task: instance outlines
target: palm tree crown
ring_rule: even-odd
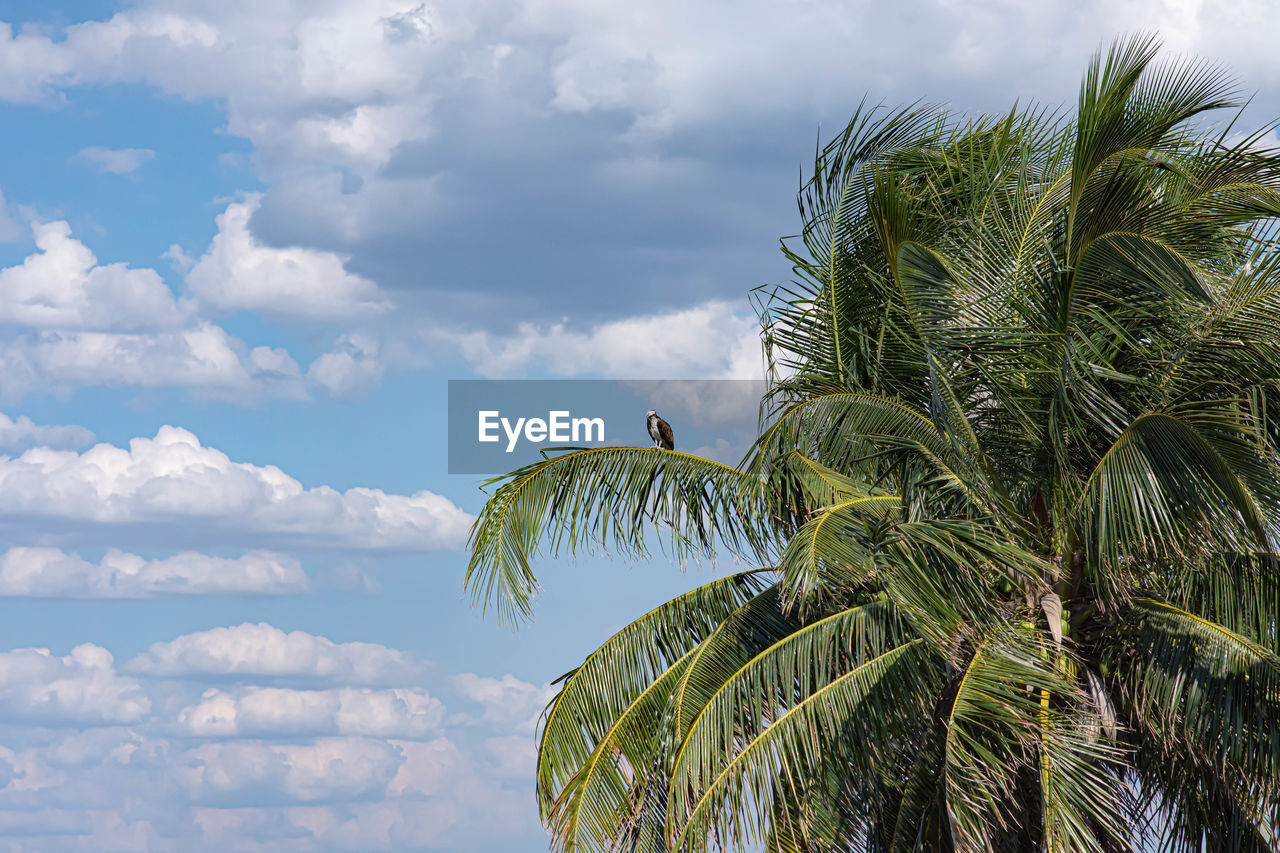
[[[759,568],[705,584],[635,620],[568,674],[543,723],[537,773],[539,804],[558,850],[982,851],[1275,850],[1280,837],[1280,313],[1280,153],[1253,137],[1205,131],[1204,113],[1239,105],[1221,70],[1198,63],[1157,64],[1154,40],[1134,37],[1093,58],[1073,117],[1034,107],[973,119],[930,107],[860,109],[844,132],[823,148],[799,198],[803,235],[784,244],[797,281],[758,295],[770,378],[759,438],[738,467],[652,447],[568,451],[504,477],[474,528],[468,586],[508,619],[528,614],[537,585],[529,564],[536,551],[604,547],[642,556],[656,541],[680,558],[726,549]]]

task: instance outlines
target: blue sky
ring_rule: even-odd
[[[514,633],[482,619],[462,593],[465,533],[483,501],[475,479],[446,473],[446,381],[464,378],[754,378],[760,367],[748,289],[788,278],[777,240],[797,229],[793,193],[819,134],[836,131],[861,99],[945,101],[970,110],[1005,110],[1016,99],[1069,104],[1090,51],[1119,32],[1157,30],[1171,50],[1228,63],[1255,99],[1243,127],[1280,114],[1267,4],[1176,0],[1062,5],[1006,2],[598,2],[594,0],[309,0],[141,0],[135,3],[7,0],[0,12],[0,482],[0,850],[395,850],[536,851],[547,847],[532,798],[533,725],[555,679],[627,620],[729,566],[688,568],[596,558],[540,564],[544,589],[533,623]]]

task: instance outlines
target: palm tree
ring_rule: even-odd
[[[1280,842],[1280,359],[1280,153],[1255,136],[1205,130],[1204,113],[1239,105],[1220,69],[1195,63],[1156,64],[1152,38],[1127,38],[1092,59],[1074,118],[1037,107],[969,119],[934,107],[860,108],[847,129],[821,151],[799,198],[804,233],[784,245],[797,281],[758,295],[770,381],[757,442],[738,467],[658,448],[568,450],[504,477],[475,525],[467,583],[478,600],[517,620],[529,612],[537,585],[529,564],[536,552],[603,548],[644,556],[656,542],[679,560],[726,550],[755,568],[701,586],[635,620],[567,675],[544,720],[537,769],[538,801],[557,850],[981,851],[1274,850]]]

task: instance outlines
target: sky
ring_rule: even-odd
[[[1224,63],[1253,101],[1238,127],[1249,131],[1280,115],[1273,41],[1280,17],[1267,3],[1184,0],[1050,4],[1004,0],[605,2],[598,0],[138,0],[0,0],[0,606],[0,851],[540,851],[548,846],[532,800],[536,721],[558,676],[647,608],[733,568],[595,558],[539,561],[543,590],[532,622],[513,632],[475,610],[462,587],[468,530],[484,499],[476,476],[449,475],[446,451],[447,380],[487,378],[748,379],[761,371],[749,290],[789,279],[777,241],[798,229],[794,195],[817,141],[839,130],[860,101],[951,103],[956,109],[998,112],[1033,101],[1070,106],[1090,53],[1119,33],[1158,32],[1168,52]]]

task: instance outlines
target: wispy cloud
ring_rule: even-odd
[[[82,148],[78,154],[78,158],[94,165],[102,172],[120,175],[133,173],[148,161],[155,158],[154,150],[137,148],[113,149],[95,146]]]

